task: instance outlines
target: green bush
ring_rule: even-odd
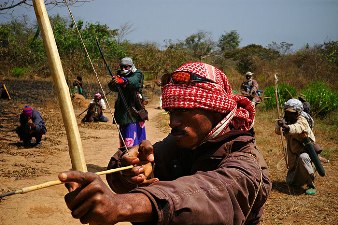
[[[301,91],[301,93],[305,96],[306,100],[310,103],[313,116],[318,116],[323,117],[327,115],[329,113],[337,109],[338,107],[338,92],[330,89],[329,86],[322,82],[315,82],[310,84]]]
[[[18,67],[14,67],[11,71],[11,73],[13,76],[18,78],[24,75],[26,71],[26,69],[24,68]]]
[[[282,109],[284,104],[288,99],[293,98],[297,95],[297,92],[295,88],[287,84],[281,84],[279,85],[278,86],[278,97],[279,101],[280,109]],[[264,108],[267,110],[269,110],[277,107],[275,93],[275,86],[269,86],[265,88],[264,92],[264,96],[265,98],[263,102],[264,102]]]

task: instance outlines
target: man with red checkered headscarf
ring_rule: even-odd
[[[170,115],[169,125],[172,129],[171,133],[163,140],[156,143],[152,146],[149,141],[144,141],[137,147],[132,148],[127,151],[118,151],[111,159],[108,168],[130,165],[136,165],[130,170],[107,175],[108,184],[115,192],[120,194],[113,195],[98,176],[90,173],[72,172],[64,172],[59,175],[60,180],[64,182],[72,181],[71,192],[66,195],[66,202],[75,218],[79,218],[81,222],[114,223],[121,221],[130,221],[136,224],[185,224],[258,224],[263,212],[263,206],[271,189],[271,183],[268,177],[268,170],[262,155],[257,149],[254,138],[249,131],[253,126],[255,111],[253,104],[247,98],[233,94],[230,84],[225,74],[213,66],[200,62],[184,64],[172,73],[164,76],[161,82],[163,107]]]

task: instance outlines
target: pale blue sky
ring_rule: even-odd
[[[285,42],[294,44],[293,49],[302,48],[307,42],[311,45],[324,43],[326,41],[338,41],[338,0],[97,0],[76,7],[72,6],[71,10],[76,20],[82,20],[95,23],[107,24],[111,28],[118,28],[122,25],[127,23],[131,24],[134,30],[125,38],[133,42],[155,42],[163,46],[165,40],[183,40],[190,35],[202,31],[210,32],[216,42],[221,35],[236,29],[241,38],[241,46],[252,44],[259,44],[265,47],[272,42]],[[67,9],[63,7],[49,10],[50,15],[58,13],[69,17]],[[35,16],[33,8],[26,9],[16,9],[13,15],[20,15],[24,13]]]

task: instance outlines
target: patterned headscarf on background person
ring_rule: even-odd
[[[24,107],[22,111],[23,115],[30,117],[32,117],[32,114],[33,110],[31,106],[27,105],[25,106]]]
[[[185,84],[179,83],[168,83],[162,87],[162,106],[164,109],[169,108],[199,108],[208,110],[228,114],[210,133],[207,138],[209,140],[217,139],[220,135],[224,134],[227,127],[231,124],[234,129],[246,131],[252,128],[254,121],[255,109],[250,100],[242,96],[232,94],[232,88],[226,76],[222,71],[211,65],[199,62],[195,62],[191,63],[187,63],[178,68],[174,73],[180,71],[191,72],[214,82],[197,82]]]
[[[296,99],[289,99],[288,101],[284,103],[284,111],[296,112],[300,114],[303,110],[303,104],[300,100]]]
[[[127,65],[131,66],[131,72],[135,73],[137,69],[134,64],[132,58],[128,57],[124,57],[126,58],[122,58],[120,62],[121,65]]]

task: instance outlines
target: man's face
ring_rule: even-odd
[[[293,112],[285,111],[284,113],[284,117],[287,123],[289,124],[293,124],[297,122],[297,119],[299,115],[298,112]]]
[[[249,80],[253,77],[250,75],[246,75],[246,79]]]
[[[188,109],[176,108],[167,109],[170,116],[170,121],[169,125],[172,129],[171,133],[174,137],[179,147],[184,148],[193,148],[198,146],[205,138],[215,125],[214,112],[209,111],[201,109]]]

